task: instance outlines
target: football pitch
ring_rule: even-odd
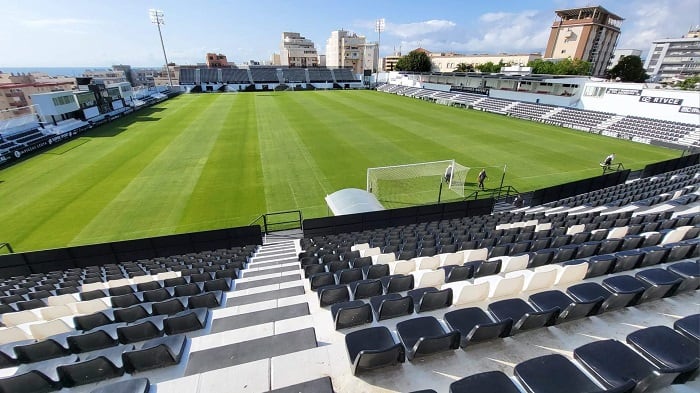
[[[626,168],[641,169],[647,164],[680,156],[679,151],[590,134],[478,111],[459,109],[374,91],[311,91],[226,94],[185,94],[84,133],[80,137],[0,170],[0,243],[9,242],[16,252],[247,225],[263,213],[299,209],[305,218],[330,215],[323,197],[343,188],[366,188],[366,168],[452,159],[472,169],[474,178],[480,168],[494,168],[486,187],[496,187],[500,182],[500,170],[507,165],[504,183],[522,192],[602,174],[598,163],[613,151]]]

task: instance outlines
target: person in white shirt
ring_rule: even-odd
[[[450,183],[451,178],[453,173],[453,167],[451,163],[446,169],[445,171],[444,178],[445,183]]]
[[[603,166],[607,167],[611,166],[613,161],[615,157],[615,155],[616,154],[612,153],[610,155],[606,157],[603,163]]]

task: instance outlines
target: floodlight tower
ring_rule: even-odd
[[[161,30],[161,24],[164,24],[164,15],[163,11],[154,9],[149,9],[149,14],[151,22],[157,25],[158,30],[161,44],[165,61],[165,69],[168,76],[169,86],[172,88],[173,85],[169,70],[168,62],[166,52],[164,46]]]
[[[375,29],[375,30],[378,34],[378,38],[377,65],[377,74],[379,71],[380,66],[379,63],[381,59],[380,53],[381,37],[381,33],[385,28],[385,20],[384,18],[380,18],[376,20]]]

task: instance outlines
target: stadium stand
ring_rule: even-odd
[[[306,69],[292,68],[283,68],[282,71],[282,75],[285,83],[307,83]]]
[[[277,74],[277,69],[275,68],[256,67],[250,69],[252,79],[254,83],[281,83]]]
[[[316,82],[321,82],[325,83],[334,81],[333,75],[330,69],[324,68],[309,68],[308,70],[309,78],[309,82],[313,83]]]
[[[334,77],[335,81],[339,83],[348,82],[355,82],[359,81],[355,78],[350,69],[340,68],[338,69],[333,69],[331,70],[334,75]]]
[[[180,68],[179,79],[179,83],[183,85],[188,85],[197,83],[196,82],[196,70],[194,69],[186,68],[182,68],[181,70]]]
[[[201,83],[220,83],[219,78],[219,69],[217,68],[202,68],[199,70],[200,74],[200,79]]]
[[[657,141],[683,147],[700,147],[700,136],[697,125],[635,116],[624,116],[607,113],[506,100],[493,98],[478,94],[453,91],[447,92],[422,88],[388,84],[382,84],[377,87],[378,91],[481,110],[525,119],[534,121],[545,122],[569,128],[600,133],[604,135],[637,140],[641,142]]]
[[[549,117],[550,120],[559,121],[563,123],[573,125],[569,128],[575,128],[576,126],[594,128],[598,127],[603,123],[612,119],[613,114],[567,108],[564,108],[560,111],[558,111]]]
[[[245,84],[252,83],[248,70],[244,69],[222,69],[222,83],[241,84]]]

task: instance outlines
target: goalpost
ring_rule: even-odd
[[[464,188],[470,168],[462,165],[453,160],[447,160],[390,166],[367,168],[367,191],[375,195],[385,206],[390,208],[394,207],[409,206],[437,202],[441,185],[448,185],[443,191],[441,199],[446,200],[461,198],[465,196]]]

